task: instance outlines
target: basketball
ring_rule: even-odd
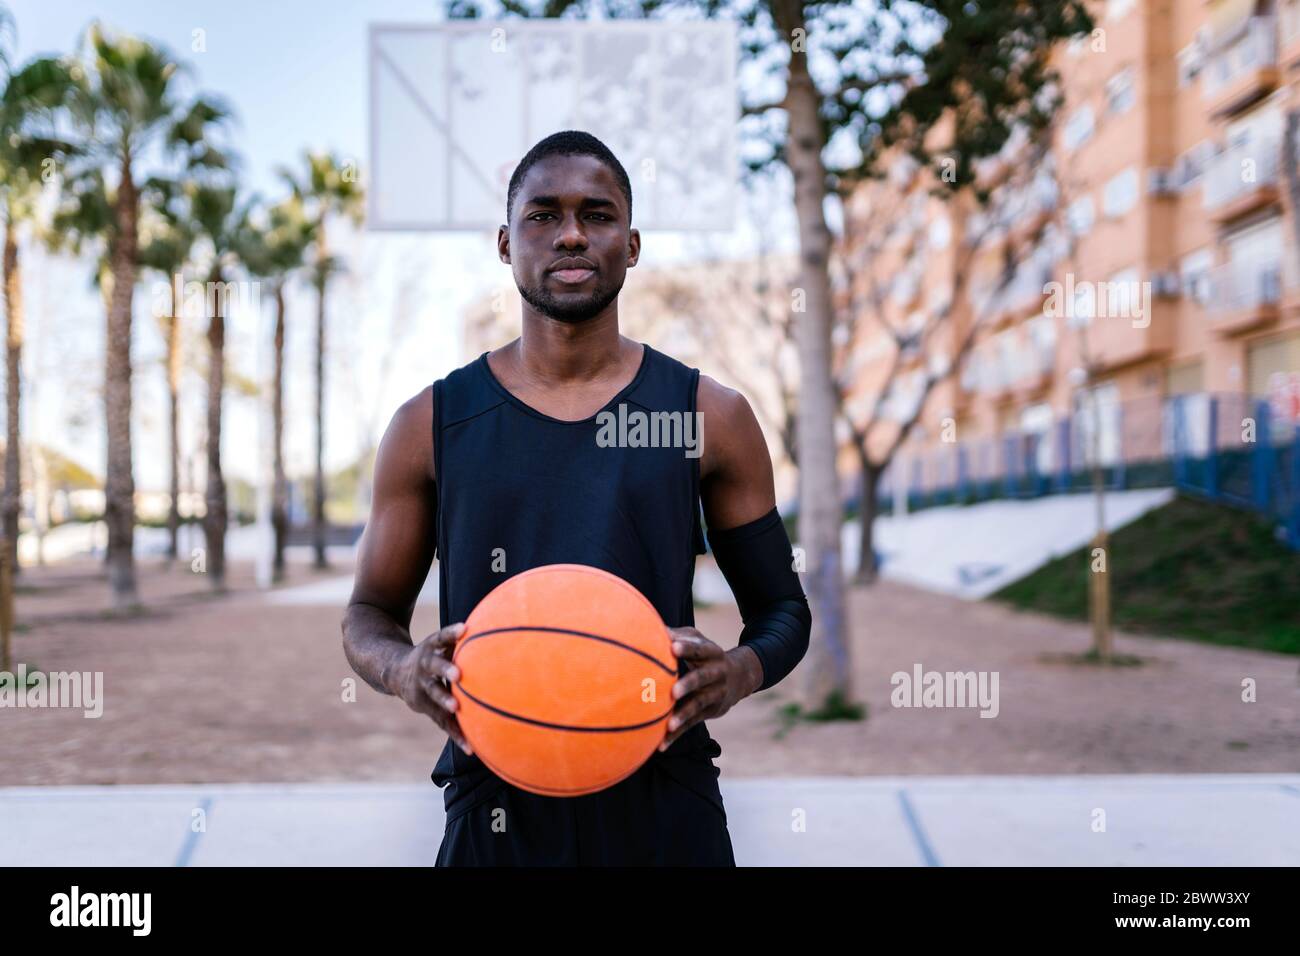
[[[561,564],[535,568],[500,583],[473,609],[453,656],[461,677],[453,686],[459,723],[475,753],[497,776],[522,789],[546,796],[577,796],[603,790],[635,772],[662,742],[673,707],[671,689],[678,672],[667,627],[649,601],[633,586],[609,572],[583,565]]]

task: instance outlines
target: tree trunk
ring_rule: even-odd
[[[129,607],[138,603],[133,548],[134,518],[134,489],[131,434],[132,386],[131,350],[132,304],[137,266],[138,195],[132,178],[131,159],[129,155],[122,158],[115,214],[117,233],[110,245],[112,284],[107,325],[105,391],[107,461],[105,489],[105,519],[108,535],[106,564],[115,607]]]
[[[878,575],[878,570],[874,548],[874,523],[878,509],[877,499],[881,470],[870,462],[865,450],[859,448],[862,482],[861,500],[859,510],[860,529],[859,562],[855,578],[856,584],[867,585],[874,583]]]
[[[842,510],[836,464],[835,417],[836,401],[831,372],[831,293],[828,272],[831,238],[824,216],[825,172],[820,154],[824,146],[816,93],[803,51],[791,52],[787,98],[787,161],[793,177],[800,244],[800,282],[806,310],[794,316],[801,371],[798,422],[799,497],[798,542],[806,556],[808,594],[813,620],[813,634],[804,668],[802,688],[805,705],[814,709],[836,699],[847,704],[851,697],[850,665],[845,633],[845,610],[840,541]],[[801,3],[787,0],[773,7],[783,34],[793,36],[796,29],[806,29]]]
[[[208,333],[209,357],[207,405],[207,476],[204,527],[206,547],[206,568],[213,590],[224,589],[225,561],[224,545],[227,528],[227,499],[221,464],[222,401],[224,385],[224,316],[221,268],[215,266],[210,277],[210,290],[206,298],[212,299]]]
[[[19,253],[15,226],[11,215],[6,218],[3,255],[3,277],[7,326],[6,383],[7,423],[4,473],[3,526],[4,546],[12,572],[15,576],[21,572],[18,557],[19,518],[21,507],[21,456],[20,433],[21,367],[24,328]]]
[[[167,555],[169,563],[177,558],[179,550],[179,532],[180,522],[179,505],[180,483],[179,420],[179,392],[181,372],[180,326],[181,320],[178,299],[178,283],[183,290],[183,275],[178,273],[170,277],[171,312],[167,332],[166,351],[167,383],[169,406],[170,505],[168,519],[169,541]]]
[[[285,577],[285,552],[288,530],[287,497],[288,491],[283,459],[285,307],[284,283],[281,279],[275,287],[276,321],[274,336],[273,411],[273,463],[274,471],[273,486],[272,519],[274,534],[273,580],[280,581]]]
[[[318,305],[315,365],[315,401],[316,435],[314,487],[313,543],[315,554],[314,566],[318,569],[327,568],[326,541],[324,454],[324,380],[326,320],[327,252],[323,221],[318,230],[318,258],[321,265],[317,278]]]

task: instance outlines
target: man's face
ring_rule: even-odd
[[[563,322],[578,323],[595,317],[610,305],[621,291],[627,268],[635,265],[639,255],[639,233],[630,228],[628,205],[613,172],[595,157],[579,156],[550,156],[529,168],[516,195],[511,222],[499,230],[498,245],[502,261],[509,263],[522,297],[539,313]]]

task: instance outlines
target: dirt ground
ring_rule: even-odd
[[[796,725],[783,734],[780,713],[792,694],[782,686],[751,698],[708,726],[724,751],[719,763],[727,777],[809,775],[1300,771],[1300,682],[1296,658],[1166,639],[1119,635],[1116,649],[1142,658],[1142,666],[1107,669],[1061,662],[1058,656],[1087,649],[1087,627],[883,583],[850,596],[855,695],[869,709],[864,722]],[[324,606],[271,604],[252,588],[252,568],[236,564],[226,596],[210,596],[203,576],[150,563],[141,567],[141,592],[148,610],[134,617],[114,618],[98,566],[89,561],[24,572],[17,601],[16,660],[47,670],[103,671],[105,706],[98,720],[69,709],[0,709],[0,785],[322,781],[426,781],[445,738],[430,721],[357,682],[356,701],[345,701],[344,683],[353,676],[341,650],[341,602]],[[891,675],[919,664],[927,671],[997,672],[1000,712],[991,720],[975,710],[891,707]],[[699,611],[698,627],[726,647],[734,644],[740,621],[734,606]],[[349,572],[345,565],[320,574],[295,565],[287,587],[325,583]],[[421,635],[436,627],[436,607],[421,605],[414,624]],[[1256,683],[1257,702],[1242,702],[1242,682],[1249,677]]]

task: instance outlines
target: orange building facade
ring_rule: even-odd
[[[847,368],[851,377],[849,415],[868,415],[892,371],[894,383],[879,412],[896,423],[911,417],[928,377],[935,380],[904,453],[919,462],[946,442],[999,441],[1007,435],[1036,436],[1044,471],[1060,468],[1064,449],[1052,448],[1061,422],[1093,408],[1088,445],[1108,464],[1139,454],[1150,457],[1169,441],[1171,398],[1190,433],[1204,433],[1211,395],[1227,396],[1232,411],[1213,413],[1219,429],[1236,428],[1235,413],[1267,400],[1274,429],[1300,426],[1300,232],[1286,164],[1295,169],[1297,151],[1285,143],[1289,113],[1300,117],[1300,0],[1113,0],[1095,5],[1095,33],[1054,52],[1063,98],[1047,154],[1003,189],[1014,191],[981,210],[930,196],[932,184],[899,159],[886,182],[864,185],[847,202],[844,259],[869,263],[870,274],[850,275],[843,299],[857,309],[869,302],[896,329],[935,329],[925,346],[894,365],[895,347],[878,322],[857,320]],[[867,249],[863,238],[889,207],[889,236]],[[889,445],[887,427],[870,444]]]

